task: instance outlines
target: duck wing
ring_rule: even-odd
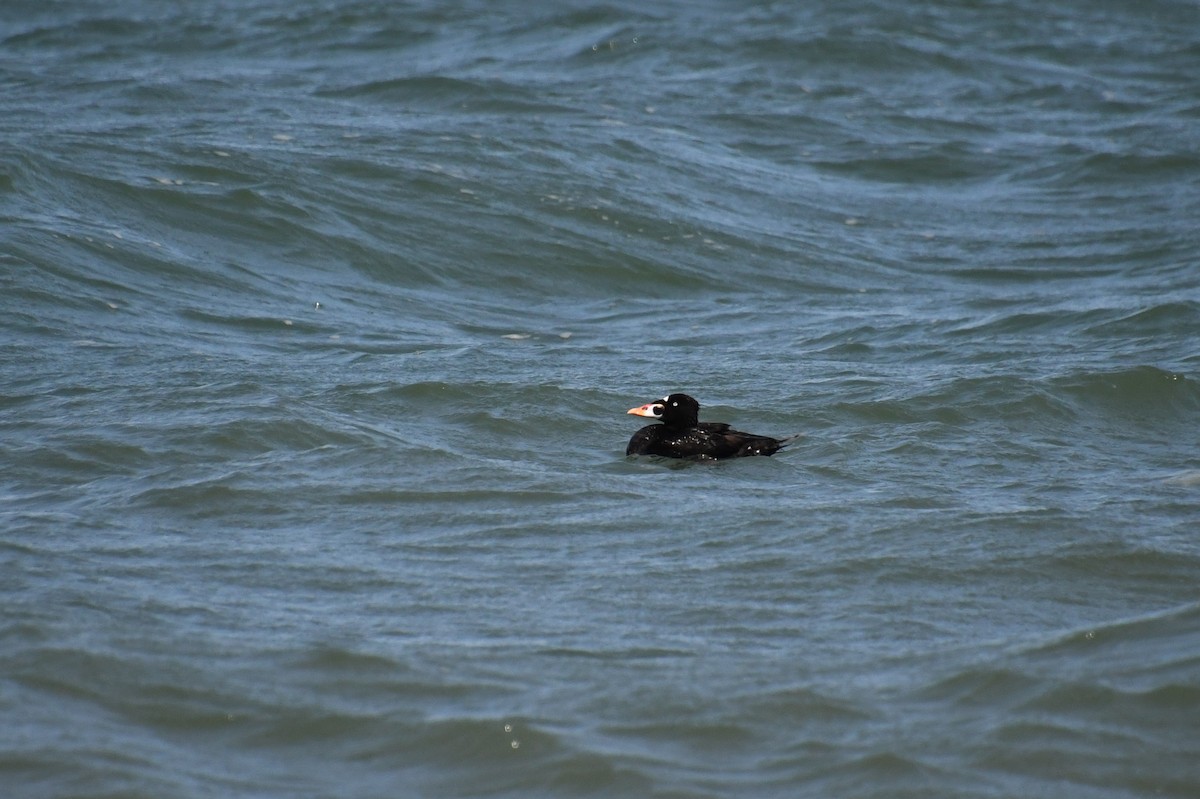
[[[721,459],[746,456],[771,455],[784,444],[778,440],[770,437],[746,433],[731,429],[729,425],[724,423],[702,423],[673,438],[674,448],[683,454],[675,456],[705,459]]]

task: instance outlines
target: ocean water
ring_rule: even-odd
[[[507,2],[8,0],[0,9],[0,793],[7,797],[1065,797],[1091,799],[1200,796],[1200,7],[1193,2],[977,0],[748,3]],[[624,458],[625,443],[642,421],[623,412],[674,390],[698,397],[703,418],[798,440],[777,456],[707,464]]]

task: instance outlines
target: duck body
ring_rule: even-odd
[[[699,403],[689,395],[676,393],[651,403],[631,409],[626,413],[659,419],[661,423],[648,425],[637,431],[627,444],[626,455],[654,455],[663,457],[710,460],[749,456],[769,456],[785,446],[790,439],[780,439],[733,430],[727,423],[698,422]]]

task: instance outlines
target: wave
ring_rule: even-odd
[[[1184,374],[1152,366],[1140,366],[1111,371],[1079,373],[1058,378],[1050,382],[1052,389],[1079,409],[1149,425],[1169,425],[1195,418],[1200,411],[1200,382]]]
[[[943,714],[947,727],[971,738],[967,750],[974,763],[1020,786],[1069,780],[1077,786],[1109,787],[1113,780],[1138,791],[1183,792],[1189,784],[1190,709],[1200,700],[1193,678],[1200,661],[1194,653],[1200,643],[1200,606],[1190,604],[1136,619],[1116,621],[1066,633],[1057,639],[1008,652],[979,665],[929,685],[918,694],[920,702],[954,709]],[[1159,753],[1155,774],[1138,776],[1138,752],[1148,749]]]

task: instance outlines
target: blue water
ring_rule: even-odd
[[[17,2],[0,7],[0,713],[0,787],[11,797],[564,797],[1193,797],[1200,793],[1200,353],[1200,11],[1193,2],[694,4],[73,1]],[[624,412],[676,390],[699,398],[702,418],[797,441],[776,456],[706,464],[622,456],[641,420]]]

